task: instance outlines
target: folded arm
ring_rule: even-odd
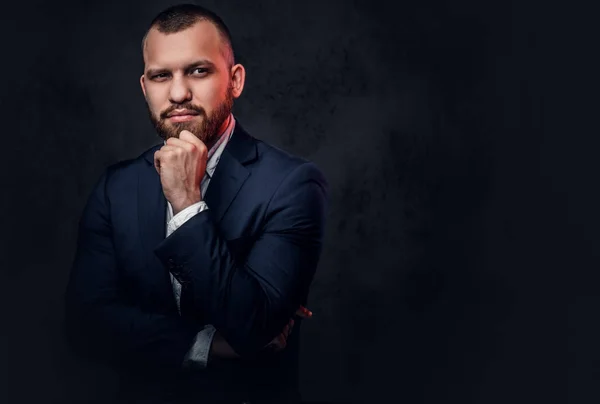
[[[195,309],[203,311],[204,318],[215,327],[237,354],[243,357],[254,356],[283,329],[307,295],[320,255],[324,228],[327,191],[326,182],[319,170],[310,162],[295,168],[281,183],[269,202],[263,228],[243,263],[237,261],[213,221],[210,208],[190,219],[155,249],[157,255],[180,282],[187,282],[193,292]]]

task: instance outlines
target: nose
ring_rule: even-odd
[[[186,101],[190,101],[192,97],[191,90],[187,82],[184,77],[174,77],[171,84],[169,95],[170,101],[175,104],[182,103]]]

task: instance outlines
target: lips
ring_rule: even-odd
[[[175,110],[167,115],[167,119],[168,118],[175,122],[181,122],[190,120],[194,119],[194,117],[198,115],[198,112],[191,110]]]
[[[195,111],[191,110],[175,110],[167,115],[168,117],[181,116],[193,115],[197,115],[199,114]]]

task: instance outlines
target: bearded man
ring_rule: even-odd
[[[161,12],[152,22],[143,40],[144,71],[140,81],[152,122],[163,141],[135,158],[110,165],[100,177],[86,204],[80,222],[77,249],[66,293],[67,334],[77,351],[116,367],[121,374],[119,401],[135,403],[283,403],[299,401],[297,381],[299,321],[312,315],[304,306],[321,252],[327,199],[327,182],[315,164],[276,148],[249,135],[231,114],[234,101],[242,94],[246,76],[244,66],[235,63],[231,34],[217,14],[196,5],[178,5]]]

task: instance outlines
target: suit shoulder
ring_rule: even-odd
[[[254,136],[246,130],[238,123],[237,128],[242,137],[250,140],[256,148],[256,154],[257,160],[253,165],[252,171],[260,178],[268,178],[270,183],[275,184],[279,183],[291,174],[295,172],[318,180],[319,182],[326,183],[324,174],[316,164],[308,159],[291,153],[279,147]]]
[[[322,207],[327,205],[329,197],[329,184],[325,176],[318,166],[311,160],[295,155],[261,140],[256,140],[259,159],[257,166],[260,172],[258,177],[262,179],[268,178],[270,193],[270,200],[269,205],[276,210],[279,203],[290,203],[289,195],[295,195],[300,191],[304,196],[295,199],[294,203],[300,203],[306,206]]]
[[[162,145],[154,145],[141,152],[138,156],[130,158],[120,160],[110,165],[108,168],[114,171],[135,169],[139,165],[144,164],[148,164],[153,162],[153,158],[154,152],[158,150]]]
[[[271,170],[277,170],[283,174],[288,173],[301,166],[306,165],[314,166],[316,170],[316,166],[312,161],[284,150],[278,147],[259,139],[255,139],[257,145],[259,158],[264,165],[270,167]]]
[[[107,185],[116,184],[116,183],[127,184],[134,180],[137,180],[137,176],[140,171],[150,165],[153,158],[154,152],[160,148],[160,145],[155,145],[143,151],[143,152],[136,157],[125,159],[123,159],[111,164],[106,168],[105,173]]]

